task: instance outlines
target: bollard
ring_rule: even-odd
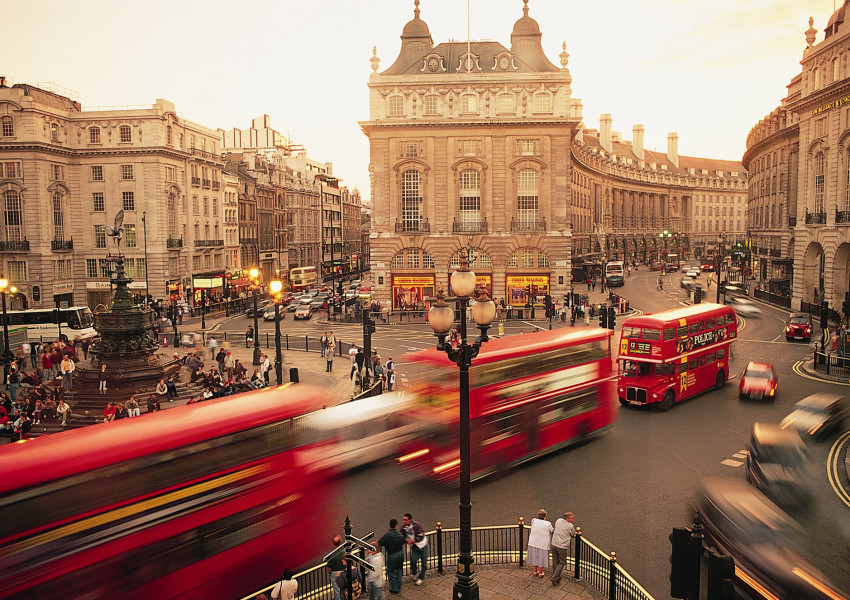
[[[581,527],[576,527],[575,544],[575,553],[573,558],[574,564],[574,579],[578,580],[580,577],[580,562],[582,539]]]
[[[295,383],[299,383],[299,375],[298,368],[292,366],[289,370],[290,382]]]
[[[616,553],[612,551],[610,555],[609,562],[609,600],[616,600],[617,597],[616,578],[617,571],[616,566]]]
[[[524,545],[524,518],[520,516],[518,525],[519,539],[519,566],[521,569],[524,565],[524,555],[522,549]]]
[[[441,575],[443,572],[443,546],[442,525],[439,520],[436,525],[437,550],[438,562],[438,571]]]

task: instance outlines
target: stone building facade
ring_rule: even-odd
[[[413,19],[404,26],[399,54],[391,67],[379,72],[379,59],[374,52],[369,83],[370,115],[360,124],[370,143],[371,211],[370,255],[374,298],[395,309],[417,304],[434,294],[438,285],[449,291],[448,275],[459,266],[461,249],[472,247],[472,265],[480,287],[511,305],[525,305],[530,293],[536,300],[548,292],[559,297],[570,288],[570,146],[581,121],[581,102],[572,98],[566,50],[560,55],[560,67],[551,63],[542,50],[540,27],[523,6],[523,16],[514,24],[510,49],[494,41],[434,43],[427,25],[421,18],[417,0]]]
[[[842,304],[850,291],[850,68],[847,63],[850,52],[850,10],[846,1],[831,16],[824,30],[824,38],[818,42],[818,31],[810,17],[800,71],[787,85],[788,93],[781,105],[750,131],[744,161],[755,174],[749,195],[753,234],[763,240],[769,278],[791,277],[791,307],[798,310],[802,304],[826,300],[832,309],[841,312]],[[786,266],[793,258],[793,270]]]
[[[619,132],[612,131],[612,115],[602,114],[598,130],[585,129],[572,141],[571,206],[573,233],[573,251],[576,267],[583,263],[597,264],[607,259],[648,262],[674,253],[682,260],[714,254],[721,243],[726,250],[747,253],[746,220],[747,174],[741,162],[678,155],[678,134],[670,132],[666,154],[644,148],[644,127],[635,124],[631,141],[624,140]]]
[[[110,262],[107,254],[116,252],[108,241],[103,226],[112,225],[118,210],[124,210],[122,253],[126,255],[125,270],[135,281],[131,286],[133,293],[162,298],[174,293],[187,298],[191,294],[194,273],[225,266],[225,255],[222,228],[222,166],[217,132],[179,117],[171,103],[161,99],[148,108],[86,110],[66,95],[25,84],[10,87],[0,80],[0,200],[5,215],[0,226],[0,268],[19,292],[12,299],[12,307],[49,307],[58,304],[95,306],[110,303]]]

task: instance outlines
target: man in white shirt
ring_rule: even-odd
[[[369,552],[366,560],[374,567],[374,571],[367,572],[367,580],[369,588],[369,600],[385,600],[384,588],[386,579],[384,574],[385,564],[384,557],[379,546],[376,543],[373,550]]]
[[[290,569],[286,569],[283,576],[283,580],[279,581],[271,590],[271,600],[293,600],[297,591],[297,580],[293,580],[293,571]]]
[[[551,544],[551,550],[554,567],[551,581],[553,586],[557,586],[560,582],[562,572],[566,564],[566,559],[569,554],[571,538],[575,537],[576,531],[573,524],[575,517],[574,513],[570,512],[565,512],[563,517],[558,519],[555,523]]]
[[[356,356],[358,351],[357,345],[352,345],[348,352],[350,359],[351,363],[350,380],[354,380],[354,375],[357,370]]]

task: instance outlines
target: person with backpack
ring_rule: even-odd
[[[349,597],[348,578],[348,568],[346,558],[342,559],[343,568],[339,573],[337,580],[337,584],[340,591],[341,600],[358,600],[362,593],[363,584],[359,566],[356,564],[351,565],[351,593]]]
[[[271,600],[294,600],[297,590],[298,585],[296,580],[293,579],[294,574],[291,569],[286,569],[283,575],[283,579],[274,586],[271,591]]]

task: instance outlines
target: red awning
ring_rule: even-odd
[[[233,287],[242,287],[250,285],[250,281],[248,279],[242,278],[238,278],[240,279],[234,279],[230,280],[230,285]]]

